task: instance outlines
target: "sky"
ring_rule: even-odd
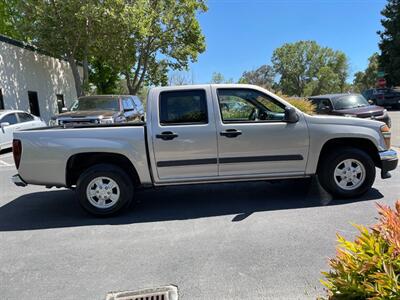
[[[191,72],[195,83],[209,83],[213,72],[221,72],[225,78],[237,81],[245,70],[252,70],[264,64],[270,64],[273,51],[284,44],[304,40],[314,40],[320,45],[343,51],[348,56],[350,68],[350,75],[347,81],[352,82],[354,72],[366,69],[368,58],[375,52],[379,51],[378,45],[379,37],[376,32],[381,29],[380,21],[381,17],[380,13],[386,4],[386,0],[207,0],[208,11],[199,15],[199,20],[206,39],[206,51],[199,56],[197,61],[191,65]]]

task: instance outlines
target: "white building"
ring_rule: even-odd
[[[46,55],[41,51],[31,46],[4,36],[0,35],[0,109],[18,109],[28,111],[35,115],[42,117],[47,123],[52,116],[60,112],[63,106],[69,107],[73,100],[76,99],[76,93],[74,81],[69,62]]]

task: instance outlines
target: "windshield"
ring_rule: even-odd
[[[74,101],[70,109],[70,111],[84,111],[107,110],[118,111],[120,110],[118,98],[100,98],[90,97],[88,98],[82,98]]]
[[[366,99],[361,95],[348,95],[333,99],[333,104],[335,109],[338,110],[348,109],[362,107],[370,105]]]

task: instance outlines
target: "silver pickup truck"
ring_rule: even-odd
[[[282,99],[266,90],[256,86],[233,84],[227,85],[198,85],[174,87],[160,87],[151,89],[148,95],[146,121],[138,124],[83,125],[70,128],[52,127],[14,133],[13,151],[18,174],[11,179],[18,187],[30,184],[71,188],[76,190],[81,206],[90,213],[103,216],[113,214],[127,206],[134,196],[137,187],[206,183],[301,178],[317,175],[322,186],[334,196],[342,198],[357,197],[366,192],[374,183],[376,167],[380,168],[382,178],[390,178],[388,171],[395,169],[398,161],[396,152],[390,149],[390,130],[384,123],[370,120],[342,117],[322,116],[311,116],[301,112]]]

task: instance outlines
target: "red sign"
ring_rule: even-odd
[[[382,88],[386,86],[386,80],[383,78],[379,78],[377,81],[377,86]]]

